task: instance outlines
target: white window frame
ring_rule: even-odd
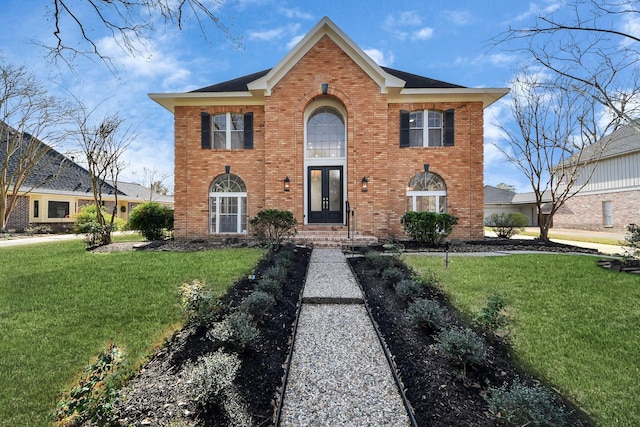
[[[410,147],[440,147],[444,146],[444,112],[437,110],[419,110],[410,112],[410,127],[409,130],[410,134],[418,129],[422,129],[422,145],[420,146],[410,144]],[[429,113],[437,113],[440,117],[440,126],[429,126]],[[429,138],[429,130],[440,129],[440,136],[439,141],[435,141],[432,144]],[[422,114],[422,122],[423,126],[420,128],[413,126],[415,119],[411,118],[415,114]]]
[[[226,113],[219,113],[211,115],[211,147],[214,149],[228,149],[226,150],[235,149],[240,149],[244,148],[244,115],[239,113],[234,113],[228,112]],[[216,148],[215,145],[216,140],[215,137],[216,133],[221,131],[215,129],[215,118],[224,115],[226,119],[225,124],[225,148]],[[232,122],[231,118],[233,114],[234,115],[242,117],[243,123],[243,128],[239,130],[232,130]],[[240,142],[241,140],[241,147],[231,148],[232,137],[231,139],[232,132],[239,132],[241,135]]]
[[[209,207],[210,213],[209,222],[210,234],[247,234],[247,229],[242,230],[242,222],[243,216],[246,216],[246,212],[243,212],[243,199],[246,200],[246,193],[236,193],[214,192],[210,192],[209,199]],[[220,232],[220,224],[221,214],[220,210],[221,206],[221,198],[236,198],[238,209],[236,221],[236,232]],[[215,199],[216,211],[212,213],[213,199]],[[215,224],[212,222],[215,217]]]
[[[435,196],[435,202],[436,210],[432,212],[442,213],[446,212],[446,191],[407,191],[406,196],[412,198],[412,211],[417,211],[417,197],[422,197]],[[443,210],[441,210],[440,203],[440,197],[445,196],[445,205]]]

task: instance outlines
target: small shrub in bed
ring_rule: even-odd
[[[394,285],[394,287],[396,294],[405,300],[411,300],[419,297],[423,293],[423,288],[421,284],[410,279],[404,279]]]
[[[508,307],[506,301],[502,295],[498,294],[492,294],[487,299],[485,306],[475,315],[474,320],[476,324],[490,330],[495,333],[501,335],[506,335],[508,331],[508,327],[511,319],[508,311]]]
[[[382,273],[382,277],[387,281],[395,284],[396,283],[404,279],[405,279],[405,272],[401,269],[397,267],[390,267],[385,269]]]
[[[403,225],[405,232],[418,242],[427,244],[433,246],[439,245],[445,241],[448,235],[452,232],[453,228],[457,223],[457,218],[447,213],[427,212],[420,212],[408,211],[401,218],[401,224]]]
[[[499,238],[506,238],[508,239],[522,231],[528,224],[528,219],[524,214],[518,213],[494,213],[485,219],[485,226],[491,227]]]
[[[453,363],[462,365],[466,376],[466,368],[468,364],[475,365],[481,364],[485,360],[486,354],[486,350],[484,342],[474,331],[468,328],[464,329],[453,327],[439,333],[436,339],[438,348],[447,359]]]
[[[221,404],[225,392],[232,387],[233,381],[240,366],[240,360],[236,354],[226,354],[220,349],[214,353],[201,357],[194,363],[189,363],[184,366],[184,376],[189,388],[188,392],[191,397],[198,402],[205,408],[213,406],[217,406]]]
[[[265,270],[261,278],[267,278],[275,280],[279,283],[284,283],[287,276],[287,272],[286,268],[280,265],[274,265]]]
[[[225,309],[224,304],[218,299],[204,282],[196,279],[189,283],[184,283],[181,287],[181,307],[183,312],[187,317],[189,321],[199,324],[207,326],[214,322],[221,320]]]
[[[485,398],[489,405],[489,412],[495,417],[515,426],[549,426],[564,425],[566,411],[556,400],[553,394],[545,388],[539,385],[527,386],[516,379],[509,390],[506,386],[498,388],[490,387]]]
[[[280,250],[276,253],[275,258],[275,264],[282,267],[286,269],[290,267],[293,262],[294,258],[294,253],[292,249],[288,245],[280,248]]]
[[[388,268],[395,267],[396,265],[396,261],[394,257],[380,254],[379,252],[373,251],[369,251],[365,256],[365,258],[371,266],[376,267],[379,271],[383,271]]]
[[[282,295],[282,286],[279,282],[274,279],[270,278],[262,278],[257,284],[255,289],[258,291],[265,292],[271,295],[276,299],[279,299]]]
[[[263,318],[268,311],[275,303],[275,299],[271,294],[261,291],[255,291],[244,299],[240,306],[240,310],[250,314],[253,316],[254,320],[259,321]]]
[[[251,347],[255,342],[259,335],[259,331],[254,324],[253,316],[243,311],[238,311],[231,314],[220,322],[216,323],[209,332],[210,337],[218,340],[222,342],[231,349],[240,353]]]
[[[291,212],[283,210],[273,209],[268,208],[259,211],[255,218],[250,219],[250,223],[253,229],[255,236],[275,250],[278,250],[284,241],[297,233],[296,227],[297,221]]]
[[[433,300],[420,298],[413,302],[408,309],[408,313],[412,323],[422,328],[433,330],[438,330],[443,327],[445,318],[445,309],[440,306],[437,302]]]

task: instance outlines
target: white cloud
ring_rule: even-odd
[[[301,11],[297,8],[289,9],[290,8],[280,7],[279,12],[288,18],[295,19],[313,20],[315,18],[312,14]]]
[[[414,32],[412,38],[415,40],[425,40],[429,39],[433,36],[434,32],[433,28],[427,27],[426,27]]]
[[[292,48],[306,36],[304,35],[300,35],[293,37],[287,44],[287,49],[289,50],[294,49]]]
[[[529,8],[524,12],[514,18],[513,17],[513,21],[523,21],[532,18],[532,17],[545,16],[555,12],[564,6],[564,4],[562,1],[552,0],[547,0],[545,5],[540,5],[537,3],[529,3]]]
[[[364,52],[372,58],[378,65],[383,66],[389,66],[393,64],[394,60],[394,56],[392,52],[388,52],[387,56],[383,51],[374,48],[372,49],[364,49]]]
[[[288,35],[296,34],[299,30],[301,26],[300,24],[291,24],[269,30],[261,31],[254,31],[249,34],[249,40],[256,40],[269,41],[278,40]]]
[[[443,14],[447,20],[458,26],[464,26],[474,21],[473,15],[470,12],[454,10],[455,11],[444,11]]]
[[[383,28],[394,35],[397,39],[403,40],[407,39],[411,34],[410,28],[421,26],[423,21],[416,11],[406,11],[398,14],[388,15],[383,24]]]

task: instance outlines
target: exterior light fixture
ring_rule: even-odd
[[[426,163],[422,166],[424,166],[424,172],[427,173],[429,172],[429,166],[431,166],[427,163]]]
[[[228,174],[230,173],[231,167],[230,165],[226,165],[225,168],[225,173]]]
[[[283,182],[284,182],[284,190],[285,192],[289,192],[290,190],[290,178],[287,176],[286,176]]]
[[[322,83],[321,86],[322,92],[324,95],[328,94],[328,88],[329,84],[327,83]]]
[[[361,179],[362,187],[362,192],[367,192],[368,190],[368,180],[366,176],[363,176],[362,181]]]

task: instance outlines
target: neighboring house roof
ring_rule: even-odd
[[[29,143],[33,137],[32,143],[38,144],[38,150],[47,150],[45,154],[31,174],[26,179],[24,184],[20,190],[22,192],[31,191],[35,186],[38,193],[74,196],[84,195],[92,198],[92,185],[89,173],[86,169],[36,138],[24,132],[23,137],[24,144]],[[118,182],[118,196],[143,201],[149,200],[149,189],[139,184]],[[8,167],[9,174],[14,172],[20,157],[15,155],[9,158]],[[104,182],[103,187],[103,195],[112,195],[116,192],[112,182]],[[173,197],[153,193],[153,200],[168,203],[173,203]],[[4,163],[7,153],[5,149],[0,149],[0,164]],[[12,136],[16,135],[17,131],[3,123],[1,128],[8,129]],[[0,144],[6,143],[6,139],[0,139]]]
[[[37,151],[47,150],[32,172],[26,179],[20,191],[28,191],[35,187],[40,191],[45,190],[80,193],[91,193],[92,186],[88,171],[70,159],[31,135],[23,132],[21,141],[25,144],[38,144]],[[12,155],[8,162],[8,170],[9,174],[14,172],[20,160],[20,155]],[[103,188],[104,194],[114,194],[115,189],[110,185],[105,183]],[[4,162],[7,154],[5,150],[0,150],[0,163]],[[3,123],[2,128],[8,128],[13,136],[19,132]],[[6,139],[2,139],[1,143],[6,143]]]
[[[127,195],[128,198],[137,199],[143,201],[150,201],[168,203],[173,203],[173,196],[167,195],[163,195],[156,192],[153,192],[148,188],[142,185],[136,183],[122,182],[117,183],[118,190]],[[112,185],[114,183],[108,182]]]
[[[484,188],[484,204],[511,204],[513,199],[516,194],[515,192],[503,189],[498,188],[493,186],[485,185]]]
[[[625,126],[613,132],[605,137],[600,141],[585,149],[584,152],[583,158],[590,158],[592,153],[593,153],[603,149],[601,159],[614,157],[635,152],[640,152],[640,130],[632,126]]]
[[[507,88],[470,88],[380,66],[327,17],[324,17],[289,51],[285,57],[272,68],[231,80],[198,89],[185,93],[150,93],[149,97],[173,113],[176,106],[199,106],[206,102],[225,103],[241,101],[246,104],[263,104],[273,89],[302,58],[324,37],[328,37],[366,73],[379,87],[381,93],[388,93],[389,102],[405,102],[408,96],[415,103],[417,99],[426,101],[443,100],[466,102],[467,101],[481,101],[485,108],[509,92]]]

